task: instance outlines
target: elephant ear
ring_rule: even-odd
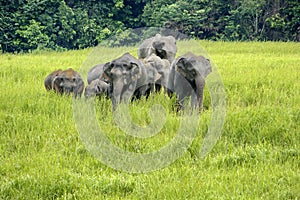
[[[53,79],[60,73],[63,71],[60,69],[55,71],[54,71],[47,76],[44,81],[44,85],[46,89],[46,90],[50,91],[49,90],[53,89],[52,85],[53,86],[52,82],[53,84]]]
[[[81,83],[83,81],[80,74],[78,72],[74,72],[76,73],[73,73],[73,78],[72,78],[74,82],[79,83]]]
[[[80,97],[84,89],[84,82],[80,75],[77,73],[77,75],[75,79],[76,79],[75,95],[75,97],[79,94]]]
[[[201,75],[205,78],[212,72],[212,67],[209,59],[204,58],[206,57],[200,56],[199,57],[197,61],[199,66],[199,71]]]
[[[110,81],[111,81],[111,75],[112,77],[111,71],[113,67],[113,66],[114,65],[109,62],[107,63],[103,66],[103,72],[102,77],[107,80]]]
[[[63,89],[62,86],[64,78],[60,75],[57,75],[57,77],[56,75],[52,81],[52,87],[54,91],[59,93],[61,94],[63,93]]]
[[[194,80],[199,72],[196,72],[199,70],[195,68],[196,62],[196,61],[188,57],[183,56],[185,57],[180,57],[177,62],[176,66],[176,70],[185,78],[190,81]]]
[[[95,93],[98,94],[100,93],[101,89],[99,83],[99,79],[97,80],[95,80],[94,89]]]
[[[163,41],[154,41],[152,45],[155,50],[155,54],[162,59],[167,59],[167,52],[165,46],[165,42]]]
[[[179,68],[181,72],[183,69],[184,71],[185,66],[187,62],[187,59],[184,57],[180,57],[177,61],[176,63],[177,69],[176,68],[177,72]]]
[[[184,65],[186,61],[186,58],[184,57],[180,57],[177,62],[177,64],[181,64]]]
[[[137,63],[133,62],[131,62],[129,66],[131,80],[134,81],[138,80],[141,76],[141,71],[140,67]]]
[[[157,49],[158,50],[163,50],[164,45],[165,47],[165,42],[161,41],[154,41],[152,44],[153,48]]]
[[[211,64],[210,59],[206,59],[207,63],[206,74],[205,72],[205,77],[209,76],[207,75],[210,74],[212,72],[212,68]]]

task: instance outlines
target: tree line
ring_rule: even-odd
[[[109,0],[105,1],[87,0],[14,0],[7,1],[0,0],[0,48],[2,52],[26,52],[38,49],[52,49],[56,50],[79,49],[94,46],[113,35],[129,29],[133,29],[141,27],[162,27],[176,30],[189,36],[201,39],[232,41],[300,41],[300,4],[298,0]],[[124,38],[129,36],[125,34]]]

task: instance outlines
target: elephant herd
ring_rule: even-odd
[[[191,98],[191,106],[201,108],[203,103],[203,92],[205,84],[205,80],[208,74],[212,72],[212,68],[209,60],[200,55],[196,55],[190,52],[175,58],[177,52],[176,39],[172,36],[163,36],[157,33],[155,36],[144,40],[138,48],[138,59],[127,52],[118,58],[106,63],[94,66],[88,73],[87,80],[88,84],[84,89],[84,82],[79,73],[70,68],[66,70],[58,70],[53,72],[46,77],[44,83],[46,90],[53,90],[60,94],[68,94],[73,93],[74,98],[82,96],[83,91],[86,98],[103,95],[111,99],[114,111],[117,107],[120,102],[128,103],[133,98],[139,99],[143,96],[147,96],[151,93],[159,91],[163,89],[170,96],[175,92],[179,105],[183,105],[183,101],[188,97]]]

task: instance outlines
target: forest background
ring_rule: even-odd
[[[131,32],[129,36],[123,31],[144,27],[163,27],[181,32],[193,38],[213,40],[232,41],[300,41],[300,4],[298,0],[174,0],[110,0],[106,1],[86,0],[13,0],[9,1],[0,0],[0,51],[5,52],[29,52],[35,50],[45,50],[52,49],[56,51],[74,49],[81,49],[95,46],[116,34],[123,33],[114,41],[115,45],[120,44],[120,40],[138,37]]]

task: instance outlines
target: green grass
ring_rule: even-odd
[[[216,65],[225,85],[227,101],[225,125],[221,137],[210,153],[203,159],[199,159],[196,155],[201,146],[210,121],[211,109],[209,93],[206,87],[204,105],[206,109],[202,114],[199,123],[200,130],[192,145],[180,159],[163,169],[147,173],[133,174],[114,170],[99,161],[87,151],[77,131],[73,117],[73,103],[71,98],[46,92],[43,85],[44,78],[55,69],[72,67],[78,71],[82,65],[91,66],[96,63],[106,62],[127,51],[137,54],[133,48],[99,49],[96,55],[91,49],[62,52],[41,52],[17,55],[7,54],[0,55],[0,192],[0,199],[300,199],[300,43],[259,42],[217,42],[201,41],[197,43],[179,42],[179,55],[186,51],[201,52],[198,43],[206,50],[212,62]],[[166,112],[166,122],[160,133],[148,139],[139,139],[126,135],[115,125],[111,110],[110,100],[103,99],[95,101],[98,122],[114,144],[127,151],[145,153],[160,149],[169,142],[176,134],[180,117],[172,111],[171,101],[166,99],[162,93],[146,101],[133,102],[130,106],[131,117],[135,123],[145,127],[150,121],[149,108],[154,104],[164,105]]]

